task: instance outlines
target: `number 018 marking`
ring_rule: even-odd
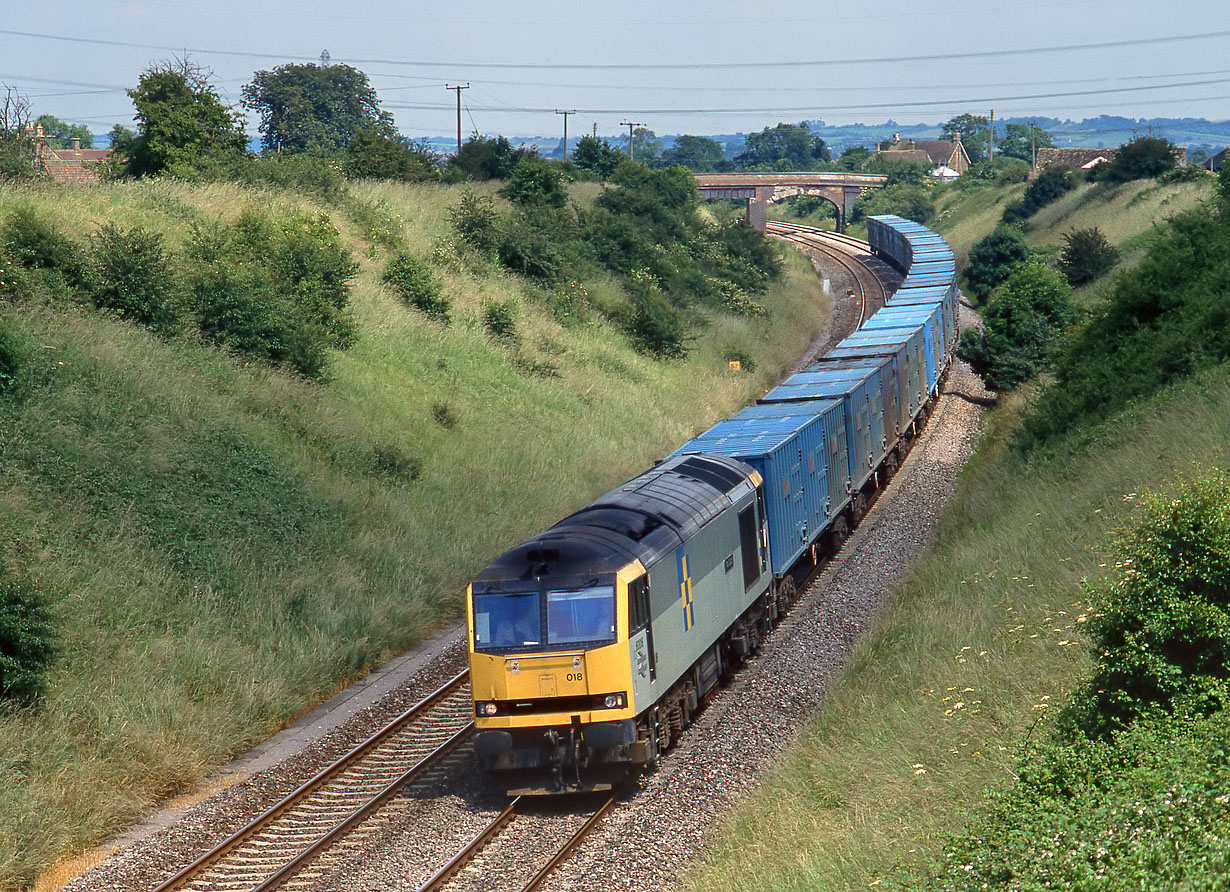
[[[578,682],[583,681],[583,673],[579,672],[572,672],[566,674],[566,680],[570,682]]]

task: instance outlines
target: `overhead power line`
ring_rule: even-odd
[[[435,61],[351,58],[347,61],[356,64],[384,64],[423,68],[512,69],[543,70],[624,70],[632,71],[689,70],[773,70],[796,68],[823,68],[864,64],[880,65],[907,62],[931,62],[1048,54],[1155,45],[1230,37],[1230,29],[1201,33],[1016,49],[1004,49],[951,53],[768,62],[664,63],[637,64],[619,63],[536,63],[473,61]],[[252,58],[315,61],[315,57],[178,46],[168,46],[1,29],[0,34],[38,39],[172,52],[223,55]]]

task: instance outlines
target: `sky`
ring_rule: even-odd
[[[951,0],[946,4],[883,0],[868,4],[771,0],[628,0],[600,4],[569,0],[460,0],[430,3],[299,0],[200,0],[190,3],[107,0],[0,0],[0,84],[28,98],[34,116],[47,113],[105,134],[116,123],[133,126],[133,109],[125,93],[149,66],[184,55],[213,74],[211,80],[225,101],[238,105],[255,71],[327,58],[364,70],[402,133],[411,138],[456,135],[457,85],[461,85],[463,134],[558,137],[566,119],[570,136],[592,132],[615,138],[632,122],[662,135],[750,132],[785,121],[940,123],[960,113],[1078,120],[1100,114],[1230,120],[1230,2],[1223,0]]]

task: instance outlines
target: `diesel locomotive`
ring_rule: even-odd
[[[483,768],[502,778],[510,793],[558,793],[609,789],[635,768],[653,765],[689,724],[708,693],[758,645],[796,595],[796,576],[839,543],[865,510],[868,498],[895,470],[938,394],[958,338],[954,256],[938,234],[898,216],[869,219],[871,248],[906,274],[901,285],[883,308],[823,358],[743,410],[690,441],[660,463],[498,558],[477,575],[466,590],[467,637],[476,728],[475,751]]]

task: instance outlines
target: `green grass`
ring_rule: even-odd
[[[1138,493],[1165,488],[1176,476],[1195,477],[1201,464],[1222,465],[1230,458],[1230,368],[1222,367],[1107,425],[1094,449],[1061,462],[1028,467],[1003,444],[1020,407],[1019,399],[998,410],[990,431],[963,477],[931,548],[910,574],[887,611],[857,648],[850,666],[800,743],[773,768],[761,791],[729,819],[719,840],[689,880],[688,889],[861,890],[884,876],[923,875],[940,855],[940,845],[984,800],[985,792],[1011,781],[1017,750],[1049,708],[1059,704],[1089,664],[1080,629],[1088,614],[1079,581],[1106,575],[1105,535],[1129,516]]]
[[[0,396],[0,552],[5,566],[46,593],[61,639],[44,702],[35,710],[0,712],[0,889],[21,888],[59,859],[70,858],[177,792],[395,653],[459,616],[464,581],[498,553],[633,474],[777,381],[822,323],[828,308],[806,259],[788,256],[786,275],[764,297],[768,319],[702,318],[688,360],[665,364],[642,356],[595,310],[561,323],[547,294],[493,268],[461,262],[449,246],[448,210],[461,191],[455,187],[361,184],[337,207],[289,193],[157,182],[69,190],[41,187],[0,192],[0,218],[23,202],[85,234],[105,220],[161,231],[172,250],[182,245],[195,221],[235,218],[250,206],[328,214],[361,264],[351,299],[361,336],[353,348],[334,355],[329,383],[317,386],[262,365],[241,363],[186,335],[169,341],[53,296],[18,304],[0,299],[0,321],[22,341],[30,372],[18,393]],[[453,323],[444,328],[410,309],[379,281],[393,244],[431,259],[453,304]],[[485,337],[479,319],[484,298],[515,303],[518,338],[512,347]],[[756,359],[755,373],[731,373],[722,357],[734,348]],[[591,302],[622,299],[613,281],[586,282]]]

